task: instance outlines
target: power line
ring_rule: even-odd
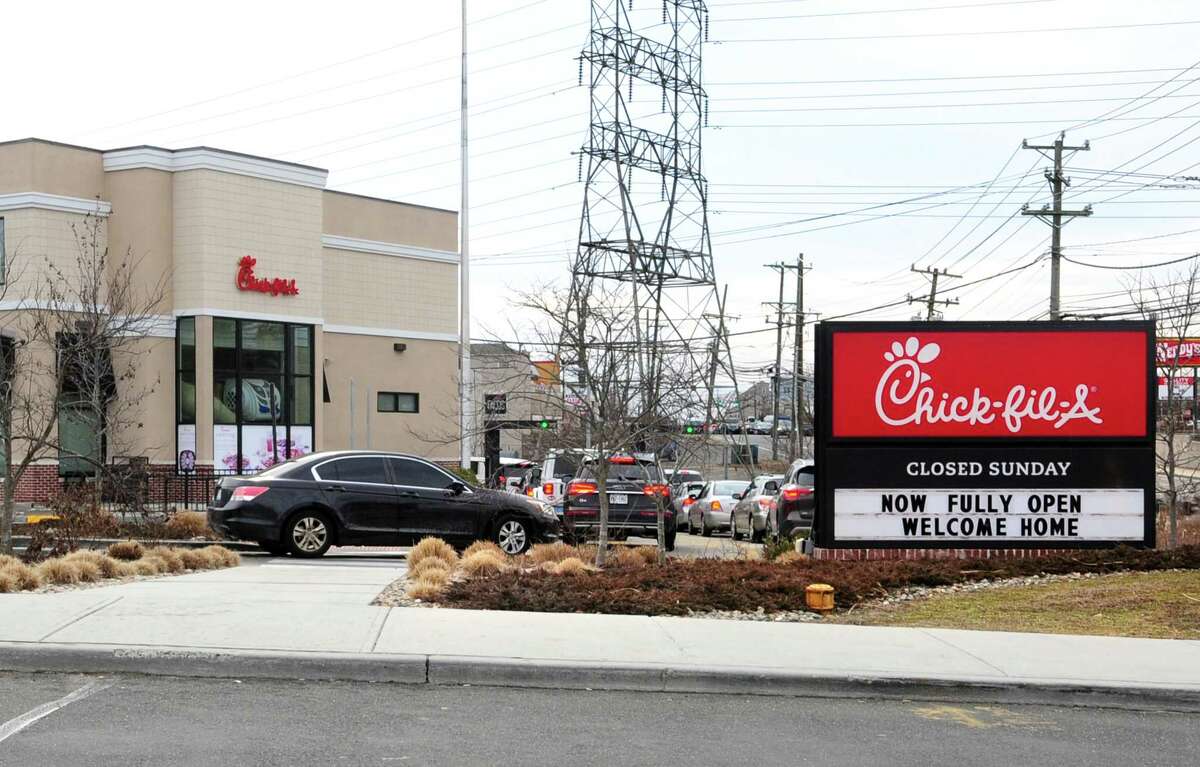
[[[732,38],[713,40],[714,44],[740,43],[825,42],[867,40],[948,38],[957,37],[998,36],[1004,35],[1054,33],[1080,31],[1097,31],[1142,28],[1156,28],[1200,24],[1200,20],[1173,21],[1121,24],[1005,30],[983,30],[872,35],[830,36],[775,38]]]

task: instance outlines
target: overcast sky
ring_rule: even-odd
[[[1088,263],[1121,266],[1155,264],[1195,253],[1200,224],[1200,188],[1136,174],[1200,175],[1200,67],[1196,67],[1200,8],[1185,0],[731,0],[710,3],[711,37],[703,52],[711,121],[703,136],[717,279],[728,286],[737,333],[765,327],[761,301],[773,299],[776,277],[761,265],[804,252],[813,268],[807,283],[807,306],[829,318],[925,293],[924,278],[907,272],[911,265],[948,267],[966,283],[1025,267],[957,290],[946,319],[1045,318],[1049,280],[1046,225],[1019,214],[1020,205],[1048,202],[1041,157],[1018,149],[1023,137],[1047,144],[1063,128],[1070,144],[1093,143],[1071,159],[1071,206],[1093,203],[1096,214],[1065,229],[1066,254]],[[458,3],[448,2],[237,3],[214,0],[205,4],[26,2],[6,8],[0,66],[6,74],[2,138],[33,136],[103,148],[149,143],[175,148],[200,144],[328,167],[331,188],[458,209]],[[471,0],[471,172],[474,335],[507,334],[506,309],[513,287],[564,277],[577,235],[582,192],[575,153],[586,139],[588,93],[578,82],[578,53],[587,41],[587,0]],[[1186,266],[1133,271],[1064,264],[1064,308],[1102,311],[1129,301],[1120,292],[1129,280]],[[774,334],[738,335],[735,351],[739,368],[763,366],[773,359]],[[916,307],[895,306],[859,317],[909,319]],[[658,0],[635,0],[635,9],[659,7]]]

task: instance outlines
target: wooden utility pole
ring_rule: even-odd
[[[784,320],[783,315],[784,305],[785,274],[788,266],[782,263],[768,265],[779,272],[779,299],[776,307],[776,320],[777,330],[776,355],[772,378],[772,424],[771,428],[772,460],[778,460],[778,432],[780,401],[782,353]]]
[[[804,274],[811,269],[805,265],[803,252],[797,256],[795,268],[797,276],[795,310],[793,376],[793,385],[791,402],[792,424],[791,448],[789,458],[793,461],[801,456],[803,443],[803,426],[805,415],[803,361],[805,317],[804,302]]]
[[[1053,170],[1046,171],[1044,175],[1051,187],[1053,206],[1045,205],[1040,210],[1031,210],[1027,205],[1022,208],[1022,214],[1036,216],[1044,221],[1049,221],[1052,229],[1051,248],[1050,320],[1055,321],[1061,319],[1060,290],[1061,246],[1062,218],[1084,217],[1092,215],[1092,209],[1089,204],[1080,210],[1063,210],[1062,205],[1064,188],[1070,185],[1070,180],[1063,176],[1063,151],[1090,151],[1090,142],[1085,141],[1083,146],[1064,146],[1065,134],[1061,133],[1052,145],[1032,145],[1025,141],[1021,144],[1023,148],[1036,150],[1054,161]],[[1046,155],[1046,151],[1053,151],[1053,156]]]
[[[936,311],[937,306],[950,306],[958,304],[958,299],[937,299],[939,277],[961,278],[961,275],[951,274],[945,269],[929,268],[919,269],[914,264],[911,269],[914,273],[923,274],[931,279],[931,287],[928,295],[914,297],[910,295],[906,297],[909,303],[924,303],[926,307],[926,322],[941,318],[940,312]]]

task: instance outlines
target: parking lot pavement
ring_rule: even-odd
[[[1050,764],[1064,767],[1118,764],[1193,765],[1200,745],[1200,716],[1195,714],[1028,705],[985,705],[959,700],[950,689],[943,702],[786,698],[638,692],[614,692],[252,680],[0,674],[0,734],[13,718],[99,681],[99,690],[41,718],[0,741],[0,764],[36,767],[76,764],[100,767],[150,765],[275,765],[384,764],[661,765],[680,761],[682,753],[694,765],[764,764],[891,765],[969,764],[983,766]]]
[[[710,537],[706,537],[679,532],[676,539],[676,550],[669,555],[678,558],[745,558],[753,556],[762,548],[760,544],[754,544],[744,541],[733,541],[728,532],[716,533]],[[656,541],[652,538],[630,537],[627,542],[631,545],[654,545]]]

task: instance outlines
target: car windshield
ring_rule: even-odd
[[[617,463],[610,463],[608,467],[608,479],[622,481],[661,482],[662,476],[657,465],[650,463],[637,463],[633,464]],[[591,463],[584,467],[579,475],[580,479],[592,479],[596,477],[595,464]]]
[[[687,482],[692,482],[701,481],[702,478],[699,472],[688,470],[678,470],[671,474],[670,479],[670,484],[678,485]]]
[[[713,495],[722,496],[730,496],[734,494],[743,492],[748,486],[749,483],[745,481],[723,481],[716,482],[714,486]]]

